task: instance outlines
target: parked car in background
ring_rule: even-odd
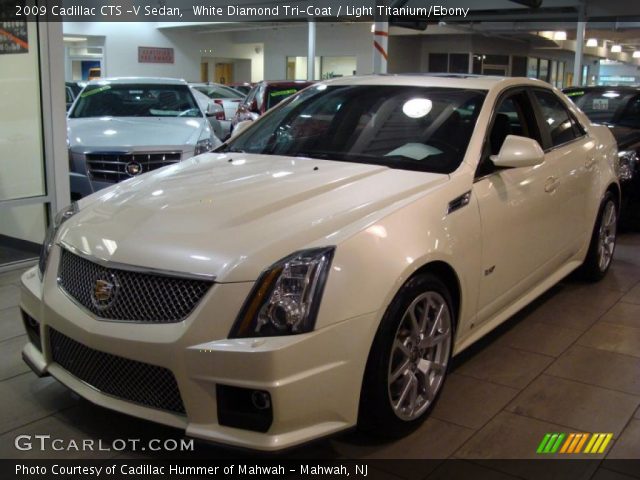
[[[640,226],[640,87],[614,86],[594,86],[590,87],[573,87],[564,89],[564,93],[589,117],[592,122],[607,125],[616,139],[618,147],[619,172],[623,201],[621,211],[621,219],[624,224],[636,227]]]
[[[194,88],[190,87],[193,95],[208,119],[214,134],[218,139],[227,138],[229,131],[225,132],[221,123],[221,119],[224,120],[225,116],[223,107],[205,94]]]
[[[253,85],[254,84],[252,84],[248,82],[239,82],[235,83],[232,83],[228,84],[229,87],[239,92],[243,95],[246,96],[250,91]]]
[[[220,144],[220,140],[215,136],[203,109],[184,80],[161,78],[115,78],[90,82],[79,95],[68,115],[67,124],[70,169],[71,197],[77,199],[113,184],[208,151]]]
[[[39,376],[50,374],[73,391],[103,407],[186,430],[189,437],[263,450],[284,449],[356,426],[387,438],[412,432],[433,410],[448,374],[452,356],[465,350],[576,269],[592,282],[606,276],[616,245],[619,187],[615,170],[616,144],[607,127],[595,125],[566,98],[543,81],[519,78],[473,77],[466,75],[444,77],[401,75],[339,78],[307,88],[212,152],[94,194],[60,211],[47,234],[39,264],[22,276],[21,309],[28,335],[22,357]],[[478,401],[472,396],[455,400],[469,403]],[[37,396],[44,388],[30,388]]]
[[[65,84],[66,106],[66,110],[68,111],[73,103],[75,99],[80,93],[86,84],[86,82],[67,81]]]
[[[223,135],[220,139],[226,139],[231,131],[231,122],[235,115],[238,107],[244,98],[243,94],[225,85],[213,83],[194,83],[190,85],[195,89],[206,95],[216,103],[223,107],[223,112],[216,117],[220,123]]]
[[[235,116],[233,120],[233,126],[237,125],[239,122],[256,120],[268,110],[287,98],[314,83],[311,81],[263,81],[255,84],[238,108]]]

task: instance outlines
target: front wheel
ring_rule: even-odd
[[[607,192],[600,207],[597,221],[595,225],[586,259],[581,269],[582,276],[589,281],[597,281],[603,278],[607,272],[611,264],[615,248],[617,237],[618,209],[612,192]]]
[[[374,340],[367,364],[360,403],[359,426],[368,432],[389,435],[402,435],[410,431],[423,421],[435,403],[444,383],[452,351],[454,316],[450,294],[446,286],[432,274],[415,276],[405,284],[396,296],[385,314]]]

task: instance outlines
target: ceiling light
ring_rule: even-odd
[[[553,35],[553,39],[559,41],[563,41],[567,39],[567,35],[566,31],[555,31]]]
[[[432,107],[432,102],[430,99],[422,98],[413,98],[404,103],[403,108],[403,113],[409,117],[414,119],[421,118],[425,116],[431,111]]]
[[[587,40],[586,46],[589,47],[598,47],[598,43],[597,39],[593,38],[591,38]]]
[[[637,50],[633,52],[632,57],[635,58],[640,58],[640,50]]]
[[[620,45],[613,45],[611,48],[611,52],[614,53],[620,53],[622,50],[622,46]]]
[[[82,42],[87,41],[87,38],[85,37],[65,37],[67,36],[63,37],[63,40],[67,42]]]

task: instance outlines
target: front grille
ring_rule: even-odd
[[[58,281],[61,288],[71,297],[97,317],[110,320],[155,323],[172,323],[181,321],[190,314],[212,285],[212,281],[153,274],[105,267],[74,254],[63,248],[58,274]]]
[[[171,371],[165,368],[144,363],[92,349],[64,335],[53,328],[49,328],[49,335],[52,359],[71,374],[99,391],[119,398],[150,407],[182,414],[186,413],[175,378]]]
[[[128,153],[106,152],[94,152],[85,155],[89,172],[92,179],[97,181],[115,183],[122,181],[137,175],[179,162],[181,158],[181,152],[150,152]],[[127,165],[139,165],[140,171],[136,173],[128,172]]]

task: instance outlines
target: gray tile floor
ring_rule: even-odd
[[[440,400],[429,419],[412,434],[397,440],[371,439],[353,431],[288,452],[288,456],[304,458],[460,458],[464,459],[535,458],[538,443],[546,432],[614,432],[614,441],[605,454],[610,458],[640,458],[640,234],[627,234],[620,237],[614,264],[608,276],[598,284],[586,284],[570,277],[479,343],[457,358]],[[96,407],[79,398],[50,378],[37,379],[20,360],[20,350],[26,339],[19,320],[19,271],[0,275],[0,454],[0,458],[55,457],[120,457],[145,458],[144,452],[22,452],[13,447],[16,435],[43,433],[65,439],[100,439],[107,443],[116,438],[181,438],[181,432]],[[245,453],[198,442],[194,456],[201,458],[225,458],[241,456]],[[480,466],[452,465],[462,478]],[[628,478],[623,473],[598,471],[594,478]],[[526,472],[496,473],[495,478],[507,478],[511,475],[527,476]],[[410,479],[415,475],[409,471],[393,473]]]

